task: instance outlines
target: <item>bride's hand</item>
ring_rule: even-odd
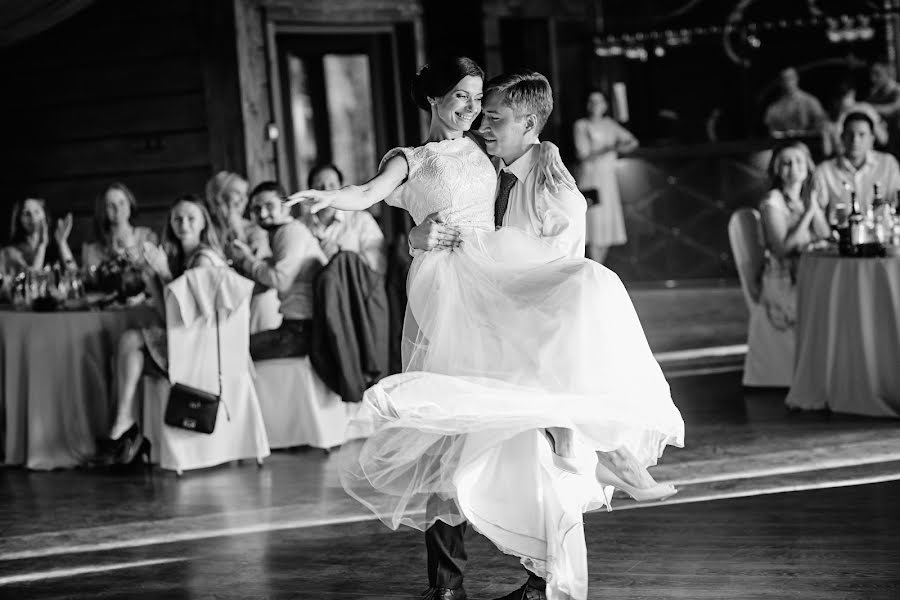
[[[559,186],[562,185],[573,190],[577,188],[574,179],[568,171],[561,159],[558,147],[550,141],[545,141],[540,143],[540,149],[538,159],[538,185],[545,185],[550,191],[555,193],[559,190]]]
[[[322,190],[309,189],[294,193],[287,197],[283,203],[284,207],[289,207],[298,204],[308,207],[311,213],[314,214],[325,208],[329,207],[332,203],[332,194]]]

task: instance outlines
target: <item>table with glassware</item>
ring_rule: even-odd
[[[14,289],[9,290],[13,305],[0,308],[0,445],[4,464],[25,466],[31,469],[51,469],[77,466],[95,453],[95,438],[104,435],[108,429],[114,406],[112,383],[116,348],[123,331],[151,324],[156,318],[153,308],[143,303],[120,305],[109,297],[85,295],[79,278],[29,276],[17,277]]]
[[[858,257],[841,256],[836,252],[809,252],[802,256],[798,267],[797,292],[796,356],[793,380],[786,402],[791,407],[805,409],[828,409],[838,412],[877,416],[900,417],[900,285],[900,256]]]

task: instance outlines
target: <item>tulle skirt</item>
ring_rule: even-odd
[[[670,397],[669,387],[649,348],[631,301],[617,276],[601,265],[584,259],[565,259],[557,249],[518,230],[506,228],[496,231],[467,231],[459,250],[427,252],[413,260],[408,282],[408,309],[403,333],[405,373],[385,378],[366,392],[360,411],[350,425],[349,442],[342,451],[341,480],[346,490],[393,528],[405,525],[424,530],[439,519],[453,525],[467,521],[504,551],[520,557],[525,567],[548,580],[548,598],[586,598],[587,571],[581,513],[605,505],[609,492],[594,480],[595,451],[630,450],[644,466],[654,465],[667,444],[682,446],[684,424]],[[575,475],[556,469],[542,429],[555,426],[574,429],[581,474]]]

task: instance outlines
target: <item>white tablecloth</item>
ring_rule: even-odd
[[[110,425],[111,410],[115,402],[111,384],[114,354],[120,337],[125,330],[151,323],[153,310],[145,306],[121,310],[44,313],[0,311],[0,426],[4,464],[24,465],[32,469],[49,469],[76,466],[95,453],[95,437],[105,435]]]
[[[809,254],[802,257],[798,269],[798,313],[796,359],[792,385],[786,400],[788,406],[804,409],[828,408],[837,412],[876,416],[900,417],[900,258],[846,258],[835,256]]]

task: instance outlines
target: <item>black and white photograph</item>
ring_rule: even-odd
[[[25,600],[898,600],[900,592],[900,0],[0,0],[0,501],[0,598]]]

